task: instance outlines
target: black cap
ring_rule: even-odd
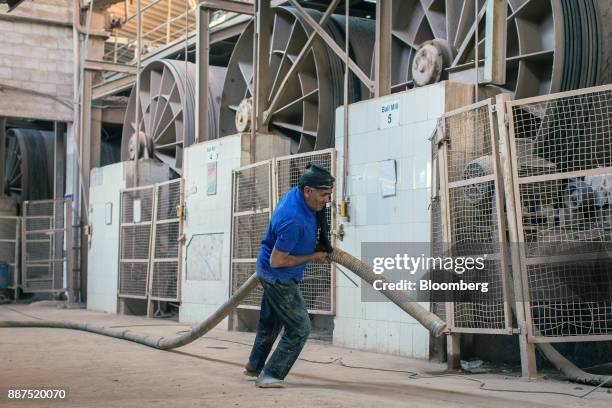
[[[319,189],[332,189],[335,179],[326,169],[315,163],[311,162],[306,165],[305,170],[300,178],[299,182],[299,186],[303,188],[306,186]]]

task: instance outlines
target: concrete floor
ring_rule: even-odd
[[[217,328],[204,337],[173,352],[160,351],[129,342],[83,332],[55,329],[14,329],[0,328],[0,391],[0,406],[7,407],[188,407],[401,407],[451,407],[460,406],[483,407],[608,407],[612,406],[612,393],[600,388],[583,399],[563,395],[481,390],[478,382],[457,376],[428,378],[428,374],[443,371],[444,365],[389,355],[347,349],[309,340],[303,353],[286,380],[286,389],[260,390],[242,372],[253,338],[252,334],[225,331]],[[178,323],[131,316],[120,316],[81,310],[58,309],[55,305],[0,305],[0,320],[27,320],[38,319],[82,321],[168,337],[176,335],[189,327]],[[507,390],[583,394],[593,388],[556,380],[542,380],[527,382],[511,376],[483,374],[469,377],[486,382],[486,387]],[[68,387],[68,400],[36,402],[6,400],[7,390],[13,388]],[[345,365],[422,373],[421,378],[412,378],[409,373],[344,367],[338,362],[328,363],[340,357]]]

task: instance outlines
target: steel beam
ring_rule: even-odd
[[[90,132],[90,151],[89,153],[91,157],[90,160],[90,168],[92,169],[100,166],[101,156],[101,147],[102,125],[102,110],[99,108],[92,108],[92,112],[91,117],[92,122]]]
[[[62,122],[54,122],[54,129],[55,134],[54,141],[54,176],[53,199],[58,200],[63,199],[65,190],[66,152],[66,124]]]
[[[126,75],[110,81],[94,86],[92,98],[97,100],[132,88],[135,82],[135,75]],[[241,34],[249,22],[249,18],[236,17],[241,20],[234,24],[227,26],[217,26],[210,30],[209,38],[209,44],[213,44]],[[153,60],[162,59],[185,49],[185,38],[176,41],[167,47],[142,59],[143,65]],[[188,36],[187,42],[188,48],[197,44],[197,32]]]
[[[257,54],[257,64],[255,68],[256,82],[255,92],[254,111],[256,115],[254,123],[256,131],[266,133],[268,132],[267,125],[263,119],[263,112],[267,111],[269,99],[268,98],[270,90],[269,72],[270,66],[269,62],[271,42],[270,38],[271,34],[269,29],[272,25],[272,13],[270,0],[256,0],[258,3],[255,28],[257,46],[256,50]],[[251,162],[254,162],[255,156],[253,153]],[[255,145],[253,140],[252,149]]]
[[[308,52],[312,43],[317,35],[316,31],[310,34],[308,39],[287,73],[284,77],[267,109],[263,112],[264,122],[266,126],[268,125],[271,117],[278,104],[281,97],[290,79],[297,71],[303,58]],[[324,27],[329,20],[340,1],[341,0],[333,0],[319,22],[320,27]]]
[[[202,142],[207,140],[208,124],[208,99],[207,95],[208,89],[208,72],[209,62],[210,32],[209,28],[210,20],[210,9],[203,5],[197,8],[196,21],[197,36],[196,47],[196,62],[197,66],[196,79],[196,105],[195,107],[197,116],[195,125],[196,143]]]
[[[107,71],[132,74],[136,73],[136,68],[134,66],[122,64],[103,61],[87,59],[85,62],[84,67],[85,70],[100,71]]]
[[[506,27],[507,11],[506,0],[488,0],[486,9],[485,20],[485,58],[483,83],[489,83],[498,85],[502,85],[506,83],[506,53],[507,31]]]
[[[119,92],[127,90],[133,87],[135,80],[135,75],[127,75],[111,81],[102,83],[93,87],[92,92],[92,99],[97,100],[109,96],[111,96]]]
[[[391,94],[391,24],[392,0],[380,0],[376,2],[376,31],[375,54],[375,97],[387,95]]]
[[[82,178],[82,193],[81,197],[87,197],[89,189],[89,180],[91,167],[90,163],[90,159],[92,119],[92,103],[91,94],[94,72],[86,70],[83,74],[83,81],[81,99],[81,123],[80,134],[78,138],[80,142],[79,146],[80,150],[79,154],[81,167],[80,171]],[[86,206],[89,204],[81,200],[81,207]]]
[[[201,6],[209,9],[210,10],[220,10],[237,13],[238,14],[254,15],[254,9],[251,4],[229,0],[204,0],[199,2]]]
[[[305,11],[303,7],[299,4],[298,0],[290,0],[291,4],[294,6],[301,16],[321,38],[338,57],[344,61],[348,60],[350,69],[361,81],[364,84],[372,91],[374,91],[374,85],[372,80],[370,80],[369,76],[363,72],[359,66],[351,59],[346,56],[344,51],[319,24],[315,21],[313,17]]]

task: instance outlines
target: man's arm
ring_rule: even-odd
[[[287,252],[283,252],[274,247],[271,254],[270,259],[270,265],[274,268],[292,267],[301,264],[312,261],[321,262],[328,262],[328,253],[323,251],[313,253],[308,255],[298,256],[291,255]]]

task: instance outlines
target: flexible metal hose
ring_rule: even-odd
[[[86,323],[80,323],[64,321],[0,321],[0,327],[60,328],[65,329],[80,330],[134,342],[158,349],[165,350],[177,348],[190,343],[206,334],[232,312],[252,291],[259,283],[258,277],[254,273],[224,304],[205,320],[192,328],[189,332],[174,338],[153,337],[128,330],[119,330],[96,326]],[[447,325],[435,315],[422,307],[409,297],[401,292],[389,291],[382,291],[383,294],[431,331],[436,336],[441,335]],[[379,278],[373,272],[371,267],[339,249],[335,249],[330,256],[331,260],[340,264],[353,271],[360,277],[370,283]]]
[[[167,350],[183,346],[192,342],[205,334],[213,328],[234,310],[259,283],[257,276],[253,274],[221,307],[205,320],[199,324],[191,328],[189,332],[171,339],[150,336],[133,332],[129,330],[119,330],[96,326],[86,323],[79,323],[64,321],[0,321],[0,327],[33,328],[56,328],[78,330],[89,332],[119,339],[130,341],[154,348],[163,350]]]
[[[441,336],[446,329],[446,323],[433,313],[424,308],[417,302],[403,291],[387,290],[383,289],[380,292],[404,311],[414,318],[426,328],[436,337]],[[344,266],[353,272],[365,281],[371,284],[376,280],[386,281],[382,275],[375,274],[371,266],[363,262],[342,250],[335,248],[330,255],[330,260]]]
[[[161,350],[169,350],[186,345],[203,336],[220,322],[245,299],[260,282],[254,273],[220,308],[204,321],[193,327],[188,333],[169,339],[144,335],[127,330],[119,330],[96,326],[86,323],[79,323],[64,321],[0,321],[0,327],[29,328],[58,328],[84,331],[130,341]],[[437,316],[425,309],[403,292],[384,290],[383,294],[404,311],[412,316],[424,326],[435,336],[441,336],[446,328],[446,323]],[[586,384],[611,386],[610,377],[587,373],[577,367],[559,353],[549,344],[538,344],[539,348],[547,359],[558,369],[572,381]],[[371,285],[375,279],[385,279],[373,273],[372,268],[349,254],[339,249],[335,249],[330,255],[330,260],[346,267]]]

